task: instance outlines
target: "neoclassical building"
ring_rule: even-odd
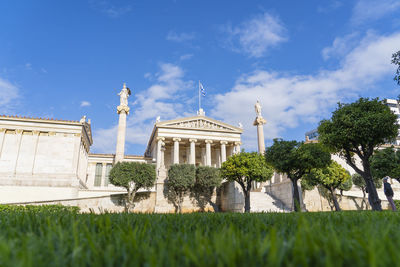
[[[92,137],[91,122],[84,117],[78,121],[72,121],[10,116],[0,116],[0,203],[20,203],[87,198],[106,196],[125,193],[125,189],[116,187],[109,183],[109,172],[115,163],[121,161],[134,161],[155,164],[157,172],[157,183],[149,192],[155,194],[154,198],[156,211],[169,211],[169,207],[163,193],[168,168],[173,164],[189,163],[198,166],[208,166],[219,167],[228,157],[240,151],[242,129],[205,116],[205,112],[201,108],[196,116],[165,121],[156,120],[143,156],[125,154],[126,119],[129,114],[128,97],[132,94],[125,84],[119,94],[120,98],[120,104],[116,109],[119,117],[116,150],[106,154],[96,154],[90,152],[90,148],[94,141]]]

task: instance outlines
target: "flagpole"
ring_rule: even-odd
[[[200,79],[199,82],[198,87],[199,101],[199,111],[200,113],[201,106],[201,102],[200,87]]]

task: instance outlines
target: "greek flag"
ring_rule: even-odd
[[[202,96],[205,96],[206,94],[205,90],[202,84],[199,82],[199,88],[201,92]]]

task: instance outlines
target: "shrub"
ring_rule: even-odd
[[[173,164],[168,171],[167,190],[167,196],[170,201],[175,205],[176,211],[180,213],[182,210],[182,205],[184,196],[191,190],[195,183],[196,170],[194,165],[190,164]]]

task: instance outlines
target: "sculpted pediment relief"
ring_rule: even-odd
[[[195,119],[182,121],[178,121],[164,124],[161,126],[167,126],[179,128],[186,128],[201,129],[214,130],[229,131],[233,131],[237,132],[238,130],[232,127],[233,128],[212,121],[200,118],[199,119]]]

